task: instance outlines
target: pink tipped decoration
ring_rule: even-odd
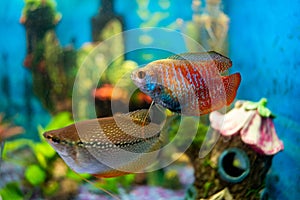
[[[229,112],[224,115],[216,111],[212,112],[209,117],[211,123],[211,127],[219,131],[222,135],[227,136],[231,136],[237,134],[238,134],[239,130],[243,128],[249,121],[251,117],[255,112],[251,110],[248,112],[245,111],[244,107],[240,106],[244,103],[242,101],[238,101],[235,105],[235,108],[233,109]]]
[[[268,118],[262,117],[256,112],[255,116],[252,118],[247,127],[244,127],[241,131],[241,138],[243,142],[250,145],[258,152],[262,154],[269,155],[273,155],[284,149],[284,146],[281,140],[278,139],[272,118]]]
[[[241,140],[245,143],[249,145],[257,152],[261,154],[269,155],[273,155],[284,149],[284,146],[282,142],[278,137],[276,133],[273,121],[271,117],[262,117],[258,111],[254,109],[250,110],[245,109],[245,103],[241,101],[238,101],[233,109],[224,115],[218,112],[211,112],[210,117],[211,127],[219,131],[221,135],[226,136],[230,136],[240,134]]]

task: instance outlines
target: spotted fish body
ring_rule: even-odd
[[[140,89],[147,94],[158,104],[171,110],[171,111],[193,116],[197,116],[210,113],[232,103],[234,99],[242,77],[237,73],[227,76],[222,76],[221,73],[226,72],[226,70],[232,66],[232,63],[230,59],[220,54],[213,51],[205,53],[186,53],[172,56],[166,59],[158,60],[150,63],[143,68],[138,69],[131,74],[131,78]]]
[[[160,125],[151,122],[149,117],[146,117],[147,110],[140,110],[126,114],[117,114],[113,117],[104,118],[82,121],[60,129],[45,132],[44,136],[48,142],[58,153],[67,164],[75,171],[79,173],[90,173],[97,177],[115,177],[130,173],[138,172],[153,162],[156,158],[157,153],[155,150],[159,149],[160,145]]]

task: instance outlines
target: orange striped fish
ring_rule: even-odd
[[[159,149],[161,144],[160,135],[161,128],[159,124],[151,122],[149,115],[148,110],[140,110],[125,114],[117,114],[112,117],[102,118],[82,121],[57,130],[52,130],[44,133],[44,136],[47,141],[56,151],[62,158],[68,166],[78,173],[88,173],[100,178],[115,177],[131,173],[139,172],[156,160],[157,152],[155,150]]]
[[[155,61],[150,63],[144,67],[136,70],[131,73],[131,78],[140,90],[149,95],[154,101],[154,102],[163,106],[174,112],[180,113],[187,115],[197,116],[207,114],[213,111],[221,108],[232,103],[235,97],[242,77],[237,73],[227,76],[222,76],[221,73],[222,73],[232,66],[232,61],[228,58],[214,51],[202,53],[186,53],[172,56],[165,59]]]

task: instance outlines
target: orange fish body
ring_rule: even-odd
[[[66,163],[71,168],[78,173],[88,173],[100,178],[114,177],[141,171],[150,164],[155,161],[161,142],[159,138],[161,126],[152,122],[146,117],[147,110],[140,110],[126,114],[117,114],[113,117],[102,118],[82,121],[60,129],[45,132],[44,136],[48,143],[53,147]]]
[[[131,77],[134,82],[140,89],[151,97],[157,103],[175,112],[181,112],[182,114],[196,116],[207,114],[213,111],[221,108],[232,103],[234,99],[242,77],[237,73],[227,76],[222,76],[220,75],[233,65],[230,59],[215,52],[209,52],[207,53],[189,53],[177,55],[150,63],[143,68],[137,70],[132,73]]]

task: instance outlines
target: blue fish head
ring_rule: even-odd
[[[159,104],[171,110],[176,112],[180,111],[181,106],[176,96],[172,91],[172,90],[165,85],[162,84],[161,77],[159,73],[155,72],[154,67],[151,69],[147,68],[138,69],[132,72],[131,77],[131,78],[135,84],[140,90],[148,95],[153,99],[155,103]]]

